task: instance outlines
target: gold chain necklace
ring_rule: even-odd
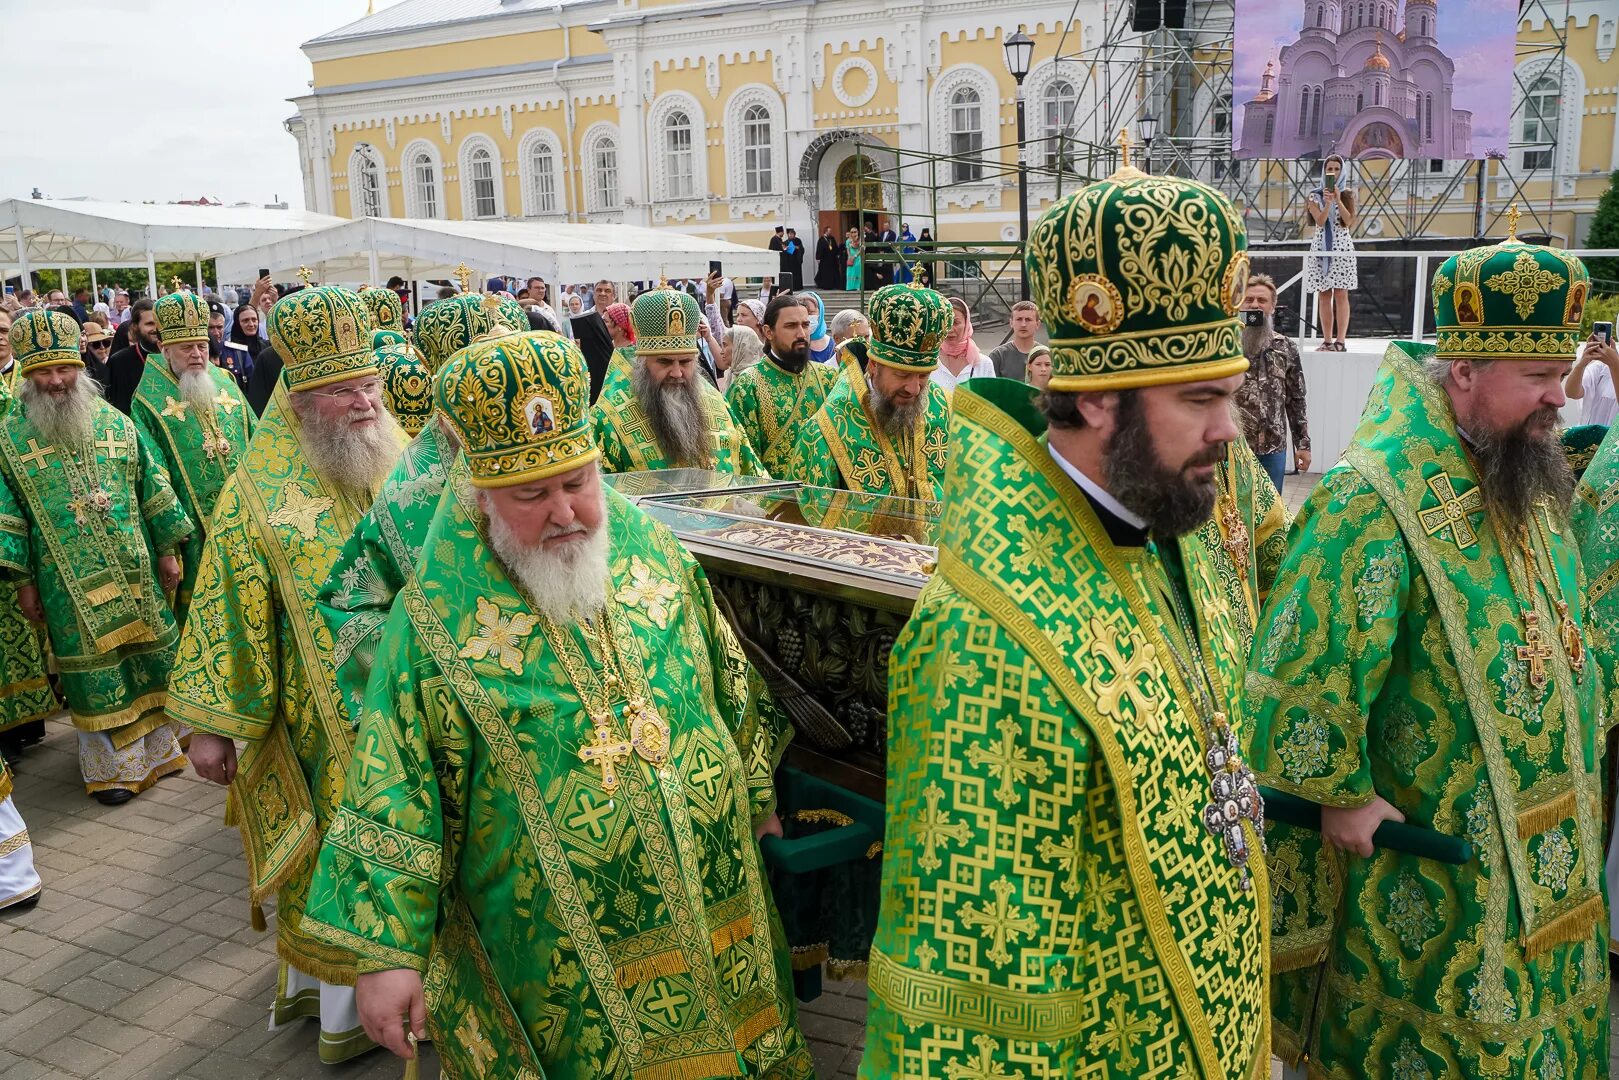
[[[1583,678],[1585,655],[1582,635],[1574,620],[1553,566],[1549,585],[1533,549],[1527,524],[1520,524],[1515,535],[1517,553],[1522,569],[1525,593],[1532,593],[1538,587],[1556,611],[1559,622],[1557,637],[1576,679]],[[1529,682],[1537,690],[1544,689],[1551,680],[1545,664],[1554,654],[1540,625],[1539,614],[1533,610],[1533,596],[1515,595],[1523,627],[1524,644],[1516,649],[1516,658],[1526,665]],[[1535,528],[1550,551],[1550,539],[1539,516],[1532,511]],[[1543,513],[1544,506],[1536,506]]]

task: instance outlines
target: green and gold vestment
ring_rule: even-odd
[[[1608,987],[1599,770],[1609,661],[1585,646],[1582,672],[1571,661],[1573,639],[1587,624],[1578,558],[1563,507],[1541,507],[1522,537],[1504,536],[1486,512],[1475,468],[1459,437],[1448,395],[1421,368],[1432,346],[1391,344],[1351,447],[1317,487],[1297,519],[1260,625],[1247,686],[1254,717],[1250,759],[1266,784],[1325,806],[1357,807],[1381,795],[1412,824],[1469,840],[1476,856],[1459,867],[1381,848],[1369,859],[1323,852],[1319,835],[1275,824],[1270,828],[1277,1051],[1293,1060],[1308,1050],[1312,1077],[1586,1077],[1606,1072]]]
[[[797,452],[791,475],[809,485],[926,500],[942,499],[948,451],[949,399],[936,383],[927,383],[927,404],[919,413],[913,430],[893,439],[876,427],[868,410],[869,385],[866,378],[845,368],[845,375],[834,386],[822,407],[800,428]]]
[[[1195,534],[1208,552],[1217,577],[1231,605],[1245,656],[1251,650],[1255,626],[1287,547],[1288,514],[1283,501],[1244,439],[1227,444],[1226,458],[1216,469],[1218,493],[1213,516]]]
[[[794,471],[794,460],[801,428],[821,409],[840,374],[839,366],[832,364],[807,363],[803,371],[795,375],[781,367],[768,352],[756,364],[737,375],[725,394],[734,419],[745,432],[772,477],[789,480],[803,480]]]
[[[0,733],[46,718],[56,712],[59,706],[48,680],[40,629],[23,615],[17,599],[20,580],[0,580]],[[14,365],[10,372],[0,373],[0,418],[12,408],[14,398],[13,383],[16,369]]]
[[[601,450],[603,471],[618,472],[665,469],[691,465],[670,458],[658,443],[650,422],[632,386],[625,384],[600,395],[592,409],[595,441]],[[694,373],[702,405],[709,419],[711,470],[751,476],[768,476],[745,431],[733,419],[723,396],[704,378]]]
[[[48,634],[73,722],[81,731],[105,733],[119,750],[166,724],[167,682],[179,631],[157,578],[156,558],[177,551],[194,527],[152,448],[130,419],[99,399],[94,404],[91,439],[81,451],[45,443],[18,404],[7,409],[0,427],[0,566],[37,585],[44,610]]]
[[[134,395],[131,416],[164,467],[184,507],[197,527],[181,547],[182,579],[174,603],[175,620],[183,626],[215,502],[227,478],[246,451],[256,419],[231,374],[210,363],[205,367],[218,391],[212,415],[203,416],[181,396],[180,387],[164,356],[147,357],[146,369]]]
[[[1004,380],[972,380],[956,390],[951,435],[961,462],[950,474],[939,538],[939,567],[894,648],[890,665],[889,756],[882,914],[870,961],[870,1017],[861,1076],[873,1080],[960,1080],[965,1077],[1190,1077],[1244,1080],[1269,1076],[1267,877],[1257,832],[1240,825],[1250,853],[1247,880],[1203,820],[1211,795],[1209,708],[1170,657],[1189,655],[1191,635],[1201,644],[1220,712],[1233,719],[1243,715],[1241,642],[1229,603],[1203,543],[1189,534],[1172,549],[1114,546],[1083,493],[1048,453],[1033,388]],[[1179,580],[1183,608],[1197,626],[1184,626],[1155,585]]]
[[[353,984],[355,955],[309,936],[301,925],[316,853],[341,796],[355,734],[341,703],[331,662],[333,639],[315,604],[317,595],[367,504],[325,484],[306,461],[301,427],[283,383],[260,420],[248,450],[220,494],[170,686],[170,712],[193,728],[247,743],[228,797],[227,820],[241,829],[248,861],[250,898],[255,906],[277,890],[278,953],[284,961],[306,974],[336,985]]]
[[[632,384],[633,369],[636,361],[636,352],[633,344],[615,348],[610,357],[608,366],[596,400],[600,400],[617,390],[630,388]]]
[[[765,886],[754,836],[755,784],[770,784],[769,773],[746,764],[747,664],[699,569],[670,533],[614,492],[607,492],[613,573],[606,624],[624,683],[607,685],[596,635],[533,614],[489,549],[480,519],[447,490],[428,534],[417,576],[400,593],[379,647],[345,796],[323,848],[306,926],[361,957],[362,970],[409,968],[423,972],[432,1034],[449,1077],[543,1077],[566,1080],[813,1076],[813,1064],[796,1024],[787,954]],[[667,721],[666,759],[659,769],[625,743],[605,760],[585,761],[581,749],[626,726],[638,701]],[[589,713],[603,711],[594,738]]]

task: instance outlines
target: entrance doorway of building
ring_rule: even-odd
[[[871,159],[862,154],[855,154],[838,165],[835,178],[836,232],[841,237],[851,228],[858,228],[861,233],[879,228],[880,216],[886,211],[882,181]]]

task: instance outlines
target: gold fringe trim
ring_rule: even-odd
[[[31,691],[49,688],[49,681],[42,675],[10,683],[0,687],[0,698],[8,697]],[[40,715],[49,716],[58,710],[54,709]],[[38,717],[31,717],[25,720],[18,723],[28,722]]]
[[[689,966],[682,952],[677,948],[665,952],[631,962],[619,967],[616,974],[619,987],[626,989],[638,985],[652,978],[683,973],[689,971]]]
[[[1558,826],[1563,821],[1573,817],[1577,806],[1577,791],[1572,787],[1543,804],[1521,811],[1517,816],[1517,831],[1519,840],[1525,840]]]
[[[96,639],[95,644],[98,652],[106,653],[127,644],[149,642],[157,640],[145,620],[136,620],[122,628]]]
[[[794,971],[807,971],[818,967],[829,958],[829,944],[824,942],[813,945],[792,947],[790,961]]]
[[[732,945],[751,936],[753,932],[753,919],[751,914],[744,915],[711,932],[711,943],[713,952],[716,956]]]
[[[789,816],[793,821],[809,824],[829,824],[839,827],[844,827],[853,824],[853,819],[849,816],[838,811],[830,809],[810,809],[794,811]]]
[[[1605,910],[1601,895],[1593,895],[1583,902],[1536,930],[1523,940],[1524,958],[1532,959],[1557,945],[1579,940],[1600,920]]]
[[[1273,1017],[1270,1052],[1290,1068],[1297,1068],[1303,1061],[1307,1060],[1302,1039],[1299,1035],[1286,1026],[1275,1022]]]
[[[744,1076],[735,1054],[720,1052],[662,1062],[636,1071],[636,1080],[707,1080],[716,1077]]]
[[[100,605],[117,598],[122,590],[118,583],[108,583],[88,591],[85,595],[87,602],[93,605]]]
[[[1281,952],[1273,952],[1271,974],[1276,975],[1317,965],[1325,961],[1329,948],[1328,943],[1316,944]]]
[[[288,945],[283,941],[277,940],[277,957],[309,977],[338,986],[355,986],[357,971],[353,959],[346,965],[317,959]]]
[[[739,1052],[745,1050],[764,1034],[780,1026],[781,1020],[778,1008],[773,1002],[748,1019],[735,1033],[735,1043]]]
[[[883,845],[882,841],[876,841],[866,850],[865,857],[869,860],[876,858],[883,851]]]
[[[846,961],[829,958],[826,963],[827,975],[835,981],[867,980],[868,976],[868,961]]]
[[[261,903],[254,901],[250,901],[250,925],[255,932],[262,933],[268,930],[266,917]]]

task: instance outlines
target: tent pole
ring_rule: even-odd
[[[201,296],[203,289],[202,260],[198,257],[194,257],[195,259],[194,265],[195,271],[196,295]]]
[[[158,297],[154,254],[149,246],[146,251],[146,266],[148,278],[148,296],[154,300]]]
[[[68,284],[67,271],[65,267],[59,267],[58,270],[60,277],[60,288],[64,295],[71,302],[71,295],[68,291]]]
[[[26,237],[22,226],[20,222],[13,227],[17,246],[18,259],[21,273],[21,289],[25,291],[31,291],[34,287],[31,275],[31,269],[28,254]]]
[[[96,268],[90,267],[91,282],[92,304],[100,301],[99,287],[98,285]]]

